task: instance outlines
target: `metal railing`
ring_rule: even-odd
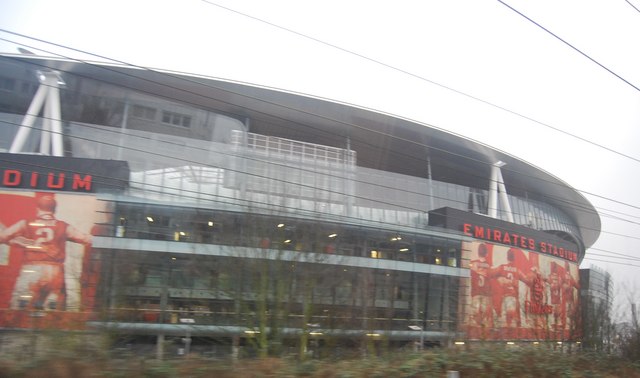
[[[231,136],[231,144],[238,147],[242,146],[251,151],[293,160],[300,160],[318,163],[340,164],[343,165],[355,166],[356,162],[356,152],[351,150],[304,142],[297,141],[288,139],[245,132],[238,130],[233,130]]]

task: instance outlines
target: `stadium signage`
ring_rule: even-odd
[[[575,252],[546,241],[536,241],[534,238],[500,229],[492,228],[481,225],[477,225],[465,222],[462,226],[462,230],[464,234],[477,239],[481,239],[497,243],[518,247],[555,256],[571,261],[578,262],[578,254]]]
[[[580,258],[578,244],[554,234],[522,225],[516,224],[474,213],[447,207],[429,211],[429,225],[458,231],[469,237],[494,243],[531,251],[563,259],[572,262],[578,262]]]
[[[37,172],[23,172],[19,170],[11,169],[6,169],[2,175],[2,185],[6,187],[22,187],[27,186],[36,189],[62,189],[66,186],[74,191],[78,191],[91,192],[92,188],[92,175],[83,175],[75,173],[71,174],[48,172],[43,173]],[[67,186],[65,181],[70,181]]]
[[[525,312],[529,314],[538,315],[545,315],[552,314],[553,310],[553,306],[545,303],[532,301],[525,301]]]
[[[129,170],[128,163],[124,161],[92,159],[68,157],[58,157],[38,155],[22,154],[0,153],[0,187],[15,189],[65,191],[80,193],[109,192],[123,192],[129,184]]]

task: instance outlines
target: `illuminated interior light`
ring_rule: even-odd
[[[402,248],[398,250],[401,252],[405,252],[409,251],[409,248]]]
[[[284,223],[280,223],[276,226],[279,228],[281,228],[285,226],[285,224]]]
[[[213,221],[208,221],[208,226],[211,227],[215,224],[214,223]]]
[[[261,332],[259,331],[249,330],[245,330],[244,333],[247,334],[258,334]]]
[[[507,342],[507,345],[514,345],[515,343],[511,341]]]
[[[453,344],[458,345],[465,345],[465,342],[463,341],[457,341]]]
[[[292,242],[290,241],[292,240],[288,239],[283,242],[286,244],[288,244]]]
[[[371,258],[380,258],[380,254],[379,252],[375,250],[371,250],[370,252],[371,256]]]
[[[378,337],[381,335],[377,333],[367,333],[366,336],[373,337]]]
[[[154,220],[151,216],[147,216],[146,219],[148,222],[154,222]]]
[[[334,238],[338,236],[336,235],[338,234],[334,233],[327,236],[330,238]]]
[[[176,257],[173,257],[170,259],[175,260],[176,260]]]
[[[558,342],[556,343],[560,345],[564,343],[562,341],[558,341]]]
[[[532,343],[535,345],[538,345],[540,343],[536,341]]]
[[[183,231],[181,231],[178,233],[182,236],[185,236],[187,234]]]
[[[321,332],[311,332],[308,334],[313,335],[323,335],[323,333]]]

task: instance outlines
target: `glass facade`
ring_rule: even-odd
[[[102,204],[94,234],[91,270],[96,274],[96,323],[131,324],[131,333],[178,334],[185,330],[172,325],[196,324],[195,332],[212,337],[236,337],[250,331],[264,333],[267,328],[277,343],[306,331],[346,338],[362,337],[384,331],[389,340],[412,343],[419,328],[423,341],[446,342],[456,337],[461,315],[460,293],[469,288],[469,263],[462,260],[463,235],[429,226],[428,212],[445,207],[487,215],[488,190],[431,179],[430,174],[419,177],[358,165],[358,151],[352,150],[347,138],[342,147],[252,132],[252,118],[204,109],[182,102],[66,73],[60,101],[65,140],[65,155],[79,158],[126,161],[131,171],[128,188],[122,193],[96,193]],[[0,90],[12,94],[0,97],[0,151],[7,152],[39,83],[30,70],[17,69],[13,63],[2,62],[9,67],[0,77]],[[509,196],[515,223],[539,230],[554,230],[580,236],[574,220],[555,206],[528,198]],[[23,152],[37,152],[43,134],[34,126]]]
[[[334,223],[319,223],[313,220],[207,210],[126,203],[117,203],[113,207],[113,221],[100,226],[97,236],[122,238],[131,245],[137,244],[132,239],[203,244],[201,253],[177,253],[169,249],[132,253],[128,250],[112,251],[102,254],[105,282],[113,282],[103,294],[106,309],[111,313],[110,320],[170,323],[189,313],[204,317],[197,324],[230,324],[247,327],[257,327],[254,308],[259,304],[255,294],[265,289],[264,306],[273,314],[270,309],[286,305],[288,311],[281,327],[300,327],[305,294],[313,299],[306,322],[329,328],[405,330],[412,324],[426,324],[429,330],[452,331],[457,317],[457,294],[460,278],[464,276],[460,267],[460,241],[456,239]],[[440,270],[432,269],[430,265],[440,266]]]
[[[580,293],[582,303],[583,303],[581,315],[583,326],[583,337],[584,347],[590,349],[598,351],[611,352],[614,348],[614,325],[612,320],[613,292],[613,281],[611,275],[607,272],[592,265],[589,269],[580,269],[580,279],[582,286]]]
[[[276,204],[291,211],[310,211],[412,226],[423,224],[425,212],[445,206],[487,214],[488,191],[450,183],[358,167],[356,151],[246,133],[251,121],[237,116],[225,115],[81,77],[65,75],[66,86],[61,89],[61,109],[68,142],[65,146],[68,155],[85,158],[126,160],[134,173],[132,187],[144,190],[134,194],[165,199],[177,193],[190,202],[215,201],[219,198],[253,204],[258,207],[272,207]],[[559,209],[543,202],[509,195],[515,223],[543,230],[557,230],[580,236],[575,223]],[[22,73],[22,77],[12,79],[25,85],[14,85],[11,98],[3,98],[4,106],[13,112],[0,114],[0,150],[7,150],[37,87],[36,76]],[[35,130],[27,148],[36,151],[39,131]],[[196,184],[186,191],[176,186],[189,186],[177,179],[178,175]],[[206,191],[199,190],[205,185]]]

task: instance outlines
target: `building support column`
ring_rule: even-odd
[[[64,151],[61,122],[61,117],[59,87],[65,85],[59,73],[54,71],[43,72],[39,70],[38,77],[40,85],[36,92],[14,139],[10,148],[10,153],[18,153],[25,152],[24,149],[28,137],[34,125],[36,118],[40,113],[44,105],[44,111],[40,142],[39,151],[41,154],[50,155],[53,149],[53,156],[64,156]]]
[[[159,334],[157,335],[156,348],[156,358],[159,360],[163,360],[164,355],[165,335],[163,334]]]
[[[503,162],[499,161],[492,165],[490,179],[489,192],[488,215],[495,219],[499,219],[498,210],[500,208],[502,213],[506,215],[508,221],[513,223],[514,219],[503,178],[501,171],[501,168],[507,164]]]

